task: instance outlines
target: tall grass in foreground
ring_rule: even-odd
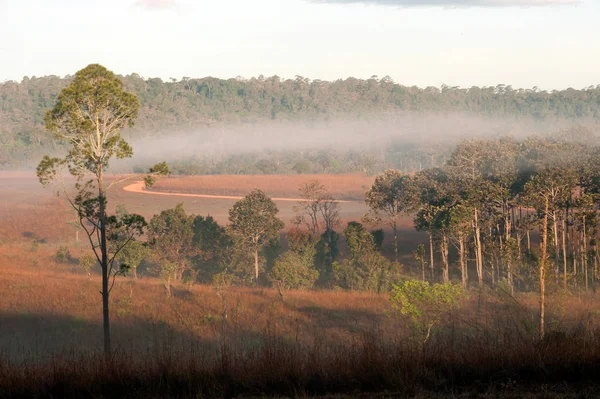
[[[503,393],[516,397],[527,392],[571,393],[584,388],[592,391],[600,372],[600,330],[582,320],[571,327],[549,333],[543,341],[536,341],[534,333],[527,331],[528,319],[502,308],[492,309],[484,302],[483,307],[496,312],[497,317],[481,322],[465,313],[450,317],[426,345],[421,345],[408,334],[385,331],[375,328],[355,335],[345,341],[320,340],[318,330],[310,340],[280,334],[274,325],[265,327],[261,334],[233,331],[225,320],[219,321],[222,334],[217,334],[214,342],[156,342],[146,350],[117,350],[110,361],[105,361],[101,353],[84,355],[74,349],[42,361],[33,358],[16,361],[0,357],[0,397],[55,397],[68,398],[91,397],[181,397],[294,396],[369,393],[387,393],[397,395],[468,393],[475,394]]]

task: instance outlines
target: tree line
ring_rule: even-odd
[[[548,91],[534,89],[514,89],[510,86],[460,88],[447,86],[422,88],[405,86],[393,82],[389,77],[364,79],[351,78],[329,82],[309,79],[299,76],[292,79],[283,79],[277,76],[269,77],[222,79],[208,77],[199,79],[185,78],[166,81],[156,78],[145,79],[136,74],[119,77],[126,89],[139,98],[140,106],[136,127],[127,134],[131,137],[191,130],[203,127],[226,124],[252,124],[265,121],[330,120],[339,117],[357,119],[373,114],[390,115],[405,111],[472,114],[486,117],[521,118],[550,121],[560,119],[583,122],[596,122],[600,116],[600,85],[579,90],[572,89]],[[65,149],[64,143],[49,140],[44,133],[44,112],[53,105],[60,91],[73,81],[74,77],[24,77],[21,82],[8,81],[0,84],[0,167],[34,166],[40,154]],[[182,170],[191,168],[191,163],[183,164]],[[214,168],[212,173],[219,173],[219,168]],[[223,162],[220,168],[226,168],[227,163]],[[313,161],[313,168],[319,164]],[[245,167],[250,170],[254,165]]]

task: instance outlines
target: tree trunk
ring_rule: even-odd
[[[442,256],[443,268],[443,282],[448,284],[449,280],[449,273],[448,250],[448,238],[445,232],[442,235],[442,240],[440,244],[440,251]]]
[[[429,244],[430,260],[430,264],[431,278],[433,282],[435,280],[434,271],[434,260],[433,241],[433,236],[431,232],[429,232]]]
[[[585,275],[585,288],[587,292],[589,286],[588,281],[588,262],[587,245],[586,222],[586,216],[584,215],[582,219],[583,219],[582,240],[582,265]]]
[[[562,240],[563,262],[563,285],[566,290],[567,287],[567,256],[566,235],[566,215],[567,217],[566,213],[564,217],[562,220]]]
[[[483,262],[481,242],[478,211],[479,210],[475,209],[474,214],[474,220],[475,240],[476,260],[476,264],[478,277],[479,287],[483,286]]]
[[[99,207],[99,220],[101,260],[102,278],[102,291],[103,317],[103,326],[104,352],[106,359],[110,359],[111,351],[110,324],[109,311],[109,274],[108,255],[106,231],[106,198],[103,186],[103,180],[101,166],[98,173]]]
[[[255,249],[254,255],[255,261],[255,280],[258,281],[259,275],[259,264],[258,249]]]
[[[545,201],[542,227],[541,236],[541,257],[539,265],[539,274],[540,296],[540,314],[539,327],[540,339],[543,339],[545,334],[545,278],[547,254],[548,228],[549,199],[546,196]]]
[[[132,274],[134,279],[137,280],[138,276],[137,275],[137,267],[133,267],[132,270]]]
[[[171,290],[171,273],[169,273],[166,280],[165,281],[165,286],[167,298],[171,298],[172,295]]]
[[[462,285],[465,290],[468,285],[468,273],[465,256],[465,249],[464,236],[462,232],[459,232],[458,240],[459,242],[459,260],[461,267],[461,275]]]
[[[398,262],[398,245],[397,230],[397,226],[396,217],[394,217],[393,219],[393,223],[394,243],[394,247],[395,261]]]
[[[559,274],[559,270],[560,256],[559,252],[558,229],[558,222],[557,224],[558,213],[555,209],[553,212],[553,224],[552,229],[553,227],[554,248],[555,268],[554,266],[555,272],[555,277],[558,281]]]

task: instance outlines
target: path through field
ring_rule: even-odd
[[[145,194],[169,196],[190,197],[212,199],[216,199],[239,200],[243,198],[242,196],[214,195],[185,193],[167,192],[145,190],[143,181],[137,181],[122,188],[123,190],[128,192],[141,194]],[[296,198],[273,197],[272,200],[278,202],[304,202],[304,199]],[[343,203],[361,203],[362,201],[337,200],[336,202]]]

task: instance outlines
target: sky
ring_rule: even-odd
[[[99,63],[119,74],[137,73],[144,77],[177,78],[214,76],[219,78],[270,76],[293,78],[298,75],[312,79],[332,80],[350,77],[365,78],[390,76],[395,82],[410,86],[492,86],[504,84],[519,88],[563,89],[568,87],[579,88],[600,84],[600,0],[57,0],[0,0],[0,81],[21,80],[24,76],[69,75],[91,63]]]

